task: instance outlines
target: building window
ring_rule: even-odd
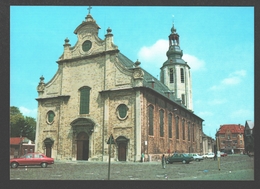
[[[188,122],[188,141],[192,140],[191,139],[190,134],[191,136],[190,123],[191,122]]]
[[[170,71],[170,83],[174,83],[173,70],[173,68],[171,68]]]
[[[194,135],[195,131],[195,126],[196,125],[192,124],[192,131],[193,129],[192,136],[192,141],[196,140],[195,139],[195,133]]]
[[[164,111],[162,110],[159,111],[160,121],[160,137],[163,137],[164,135]]]
[[[54,119],[55,115],[53,111],[48,111],[47,114],[47,122],[48,124],[52,124],[54,121]]]
[[[153,126],[154,112],[154,107],[150,105],[148,109],[149,113],[148,112],[149,118],[149,135],[153,135]]]
[[[119,119],[123,120],[127,118],[127,113],[128,109],[126,105],[124,104],[120,104],[117,108],[117,114]]]
[[[180,69],[181,75],[181,83],[184,83],[184,69],[182,68]]]
[[[185,105],[185,94],[182,94],[182,104]]]
[[[243,144],[243,142],[244,141],[240,140],[240,144]]]
[[[183,140],[185,140],[185,120],[183,118],[182,122],[182,126],[183,136]]]
[[[172,139],[172,114],[167,115],[169,116],[168,119],[168,130],[169,134],[168,134],[170,139],[171,137]]]
[[[175,123],[176,125],[175,124],[176,130],[176,139],[179,139],[179,117],[176,117],[175,119]]]
[[[80,92],[80,114],[89,114],[89,110],[90,96],[90,89],[92,89],[88,87],[84,87],[79,90]]]

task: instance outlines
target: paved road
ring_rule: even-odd
[[[206,159],[200,162],[192,162],[188,164],[176,163],[166,165],[166,169],[162,169],[161,162],[111,162],[110,169],[110,180],[249,180],[254,181],[254,158],[246,155],[230,155],[230,156],[220,158],[220,171],[219,169],[218,162],[211,159]],[[15,169],[10,169],[10,180],[108,180],[108,162],[99,162],[73,161],[55,161],[55,164],[50,165],[46,168],[37,167],[19,167]]]

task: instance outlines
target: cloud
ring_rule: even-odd
[[[226,88],[226,87],[239,84],[242,80],[242,78],[246,76],[246,71],[244,70],[237,70],[239,71],[232,72],[228,77],[223,79],[220,83],[219,85],[215,85],[210,88],[210,90],[218,90]]]
[[[169,42],[166,40],[157,40],[156,43],[149,47],[145,46],[140,49],[138,53],[138,57],[141,62],[143,61],[144,62],[152,63],[158,66],[162,66],[162,65],[167,59],[166,53],[168,49]]]
[[[155,66],[160,68],[167,59],[166,52],[167,52],[169,47],[169,43],[168,40],[163,40],[161,39],[157,41],[152,45],[150,46],[144,46],[139,50],[138,54],[138,58],[140,62],[146,62],[145,66],[146,65],[149,65],[148,70],[151,69],[151,65]],[[205,69],[205,62],[196,57],[192,55],[187,54],[183,54],[183,60],[185,60],[191,68],[192,71],[202,70]]]
[[[205,62],[192,55],[187,54],[183,54],[183,60],[185,60],[191,68],[191,71],[205,70]]]
[[[22,106],[20,107],[19,108],[19,109],[24,116],[26,116],[36,118],[37,114],[37,109],[35,109],[31,110]]]

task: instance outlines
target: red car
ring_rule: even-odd
[[[50,164],[54,164],[54,159],[47,156],[41,153],[28,153],[18,158],[14,158],[10,159],[10,164],[11,168],[17,168],[19,166],[26,166],[35,165],[39,165],[43,168],[45,168]]]
[[[223,152],[220,152],[221,157],[223,157],[227,156],[227,153]]]

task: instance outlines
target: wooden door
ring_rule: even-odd
[[[46,155],[47,157],[51,157],[51,144],[46,144]]]
[[[77,160],[88,160],[89,156],[89,140],[88,136],[85,132],[81,132],[81,134],[80,132],[77,138]]]
[[[121,161],[126,161],[126,143],[124,142],[122,142],[118,144],[118,160]]]
[[[77,143],[77,160],[82,160],[83,158],[83,154],[82,156],[83,152],[83,141],[82,140],[78,140]]]

